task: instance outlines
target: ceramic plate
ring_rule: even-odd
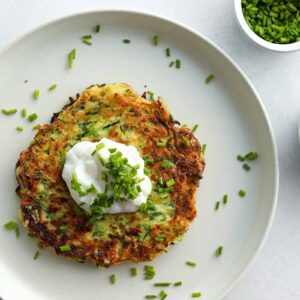
[[[120,11],[99,11],[71,16],[43,26],[26,35],[2,51],[0,58],[0,108],[26,108],[29,113],[38,112],[39,119],[33,123],[21,118],[20,111],[12,116],[0,115],[1,124],[0,133],[2,140],[0,150],[1,167],[0,172],[1,199],[0,224],[17,218],[18,200],[15,194],[16,183],[14,169],[20,151],[26,147],[34,136],[33,124],[49,122],[52,113],[59,111],[69,98],[92,84],[100,83],[124,82],[129,83],[141,94],[147,89],[164,98],[175,118],[188,125],[200,124],[196,134],[202,144],[207,144],[206,157],[207,166],[197,198],[198,216],[180,244],[171,247],[168,253],[160,256],[153,261],[157,275],[153,281],[143,281],[142,271],[144,263],[138,264],[138,277],[130,277],[129,269],[133,264],[125,264],[106,270],[100,270],[89,264],[79,264],[57,257],[51,250],[43,250],[38,260],[32,260],[37,247],[21,228],[21,236],[18,240],[12,231],[0,229],[0,295],[6,300],[33,299],[128,299],[133,300],[144,299],[146,294],[158,294],[162,289],[153,286],[154,282],[183,282],[182,287],[167,287],[168,299],[190,299],[193,292],[202,292],[202,299],[213,300],[222,298],[241,276],[260,248],[270,226],[275,207],[278,183],[278,166],[274,138],[266,112],[257,94],[249,81],[237,66],[217,47],[201,35],[184,26],[163,18],[138,12]],[[250,162],[251,170],[247,173],[236,158],[237,154],[244,154],[253,150],[259,152],[259,159]],[[102,24],[100,33],[94,34],[91,47],[82,43],[80,36],[91,33],[97,24]],[[67,69],[67,53],[74,48],[78,49],[73,69]],[[228,194],[228,203],[215,210],[216,201],[222,201],[223,194]],[[117,285],[109,284],[109,276],[113,273],[117,275]],[[169,67],[170,61],[181,60],[181,68]],[[35,101],[31,95],[35,89],[40,89],[40,99]],[[215,251],[221,245],[225,248],[221,257],[215,257]],[[208,84],[204,82],[208,74],[215,74],[215,79]],[[198,262],[196,268],[185,265],[187,260]],[[55,91],[48,91],[48,87],[55,83],[59,86]],[[152,38],[156,34],[159,40],[157,47],[153,45]],[[238,195],[240,188],[248,192],[243,198]],[[17,124],[24,127],[24,132],[15,131]],[[166,57],[165,48],[171,48],[171,57]],[[122,39],[130,39],[131,43],[124,44]]]

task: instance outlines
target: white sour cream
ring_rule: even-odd
[[[78,192],[71,188],[71,184],[73,173],[75,173],[77,177],[77,181],[81,184],[81,189],[86,192],[93,184],[99,193],[104,193],[106,182],[101,179],[101,173],[108,170],[100,163],[97,153],[101,155],[103,159],[107,162],[111,154],[108,149],[115,148],[116,150],[121,152],[123,157],[128,159],[128,163],[132,166],[138,165],[140,166],[137,171],[137,177],[144,180],[140,184],[141,190],[135,199],[124,201],[114,201],[111,207],[103,209],[105,213],[128,213],[137,211],[141,204],[147,202],[147,199],[151,192],[152,186],[150,178],[144,174],[144,161],[135,147],[116,142],[106,138],[104,138],[100,141],[95,143],[87,141],[83,141],[78,143],[67,152],[65,164],[63,170],[62,176],[67,185],[73,199],[84,209],[88,211],[96,195],[92,193],[83,196],[79,196]],[[93,156],[92,153],[96,150],[96,146],[101,143],[104,143],[104,147],[96,152]]]

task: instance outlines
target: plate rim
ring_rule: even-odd
[[[237,285],[246,274],[260,253],[267,239],[274,220],[278,200],[279,184],[279,166],[278,153],[275,135],[272,126],[269,115],[261,98],[254,86],[246,74],[238,64],[224,50],[204,34],[181,22],[169,17],[167,17],[161,14],[138,9],[116,8],[106,8],[100,9],[86,10],[82,12],[73,13],[69,13],[40,24],[28,30],[12,40],[0,48],[0,59],[8,51],[23,40],[42,29],[68,19],[96,13],[113,13],[130,14],[143,16],[158,19],[180,28],[192,34],[197,38],[202,40],[217,51],[220,55],[224,57],[238,73],[247,84],[254,95],[254,100],[259,107],[265,120],[271,143],[274,160],[273,162],[275,171],[274,178],[274,183],[272,205],[270,213],[266,227],[262,233],[262,237],[255,250],[251,258],[242,269],[242,270],[238,275],[219,297],[215,300],[221,300]]]

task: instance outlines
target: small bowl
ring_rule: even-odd
[[[291,52],[295,51],[300,50],[300,42],[296,42],[288,44],[277,44],[269,42],[265,40],[256,34],[247,24],[242,11],[242,7],[241,0],[234,0],[234,4],[235,14],[236,20],[239,26],[242,31],[246,36],[248,38],[255,44],[267,49],[278,52]]]

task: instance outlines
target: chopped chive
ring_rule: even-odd
[[[130,268],[130,272],[132,277],[138,276],[137,275],[137,268],[133,267],[134,268]]]
[[[24,119],[27,115],[27,113],[26,108],[23,108],[21,111],[21,115]]]
[[[245,162],[245,157],[241,156],[243,155],[238,155],[237,158],[238,160],[243,162],[244,160]]]
[[[254,160],[258,157],[258,153],[256,152],[249,152],[249,153],[245,155],[245,158],[248,160]]]
[[[71,247],[68,245],[63,245],[59,247],[60,251],[62,252],[66,252],[71,250]]]
[[[70,70],[73,66],[74,59],[76,58],[76,50],[75,48],[69,52],[68,57],[68,67]]]
[[[201,297],[201,293],[192,293],[191,296],[193,298],[197,298]]]
[[[98,151],[104,148],[105,146],[105,144],[101,142],[102,143],[97,144],[94,151],[92,152],[92,156],[93,155]]]
[[[160,300],[162,300],[166,299],[167,295],[167,293],[166,292],[162,290],[159,294]]]
[[[202,147],[202,154],[204,157],[206,150],[206,144],[203,144]]]
[[[246,163],[245,163],[242,165],[245,170],[248,171],[252,168]]]
[[[158,297],[155,295],[146,295],[145,298],[148,299],[154,299]]]
[[[82,36],[82,39],[86,39],[84,40],[88,39],[92,39],[92,35],[88,34],[90,35],[86,35]]]
[[[175,166],[175,165],[172,161],[165,159],[160,163],[160,166],[163,168],[171,168]]]
[[[90,46],[91,44],[92,46],[92,42],[91,42],[87,40],[83,40],[83,43]]]
[[[218,210],[220,206],[220,201],[217,201],[215,206],[215,210]]]
[[[37,250],[34,255],[33,258],[35,260],[39,257],[40,253],[41,252]]]
[[[57,88],[57,84],[55,84],[51,85],[48,89],[50,91],[52,91],[56,89]]]
[[[228,196],[226,193],[223,197],[223,204],[226,205],[228,201]]]
[[[175,64],[176,64],[176,68],[179,69],[181,68],[181,63],[180,59],[176,59]]]
[[[39,116],[35,113],[32,114],[28,116],[28,120],[31,122],[35,121],[38,117]]]
[[[36,130],[37,130],[41,128],[41,125],[39,124],[36,125],[32,127],[34,128],[31,129]]]
[[[170,57],[171,53],[170,52],[170,48],[166,48],[165,50],[167,58],[168,57]]]
[[[223,246],[219,246],[216,251],[215,254],[217,257],[221,256],[223,252]]]
[[[21,132],[25,129],[21,126],[17,126],[16,129],[17,131]]]
[[[37,89],[35,90],[34,90],[33,94],[33,98],[36,100],[38,100],[40,95],[40,93],[38,89]]]
[[[171,187],[175,185],[175,180],[173,178],[169,179],[166,183],[167,187]]]
[[[167,142],[165,141],[158,141],[156,144],[157,147],[161,148],[166,147]]]
[[[154,45],[158,45],[158,36],[154,35],[156,36],[153,36],[153,43]]]
[[[244,197],[246,195],[246,191],[242,190],[240,190],[238,194],[240,195],[238,196]]]
[[[172,67],[174,65],[174,61],[172,61],[169,63],[169,67]]]
[[[198,124],[195,124],[192,129],[193,134],[197,129],[199,126]]]
[[[186,261],[186,265],[195,267],[196,265],[197,267],[197,263],[190,261]]]
[[[144,279],[146,280],[150,280],[154,278],[155,274],[154,266],[146,265],[144,267]]]
[[[179,286],[182,286],[182,282],[180,281],[178,282],[176,282],[172,285],[177,287]]]
[[[2,113],[6,115],[11,115],[16,113],[17,111],[17,109],[2,109]]]
[[[111,284],[115,284],[116,282],[116,276],[117,275],[113,274],[110,276],[110,280]]]
[[[205,83],[208,84],[216,77],[212,74],[211,74],[207,76],[205,80]]]
[[[167,287],[171,285],[173,283],[169,282],[163,282],[159,283],[155,283],[154,286],[157,287]]]
[[[95,28],[95,32],[98,33],[100,32],[101,26],[98,24]]]
[[[123,43],[128,44],[132,42],[128,39],[123,39]]]
[[[154,97],[154,92],[150,91],[147,91],[148,96],[149,94],[149,99],[150,101],[154,101],[155,100]]]
[[[162,187],[164,184],[164,182],[162,176],[160,176],[158,180],[159,183]]]
[[[19,227],[15,228],[15,232],[17,239],[20,235],[19,228],[17,228]]]
[[[5,224],[4,225],[5,229],[12,230],[13,230],[19,227],[18,226],[18,225],[15,221],[11,220]]]

